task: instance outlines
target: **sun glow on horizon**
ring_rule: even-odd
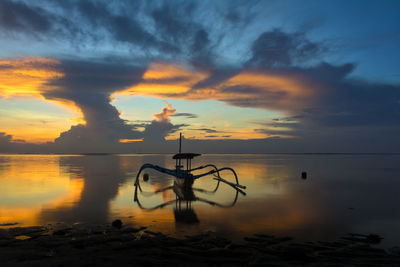
[[[54,90],[58,90],[58,88],[50,85],[50,81],[64,77],[64,75],[58,68],[61,62],[55,59],[43,58],[26,58],[28,59],[4,60],[0,60],[0,101],[7,101],[13,105],[7,105],[7,109],[0,109],[2,114],[0,131],[3,131],[13,136],[13,140],[23,140],[30,143],[43,143],[51,141],[58,137],[60,132],[67,130],[71,125],[76,123],[85,124],[81,110],[71,101],[63,99],[47,99],[42,95],[46,92]],[[74,116],[68,118],[66,123],[64,114],[60,120],[55,114],[59,114],[61,110],[54,109],[54,105],[58,106]],[[53,112],[49,112],[51,108]]]

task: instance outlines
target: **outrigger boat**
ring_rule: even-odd
[[[174,213],[176,222],[191,223],[198,223],[199,221],[192,207],[192,202],[202,202],[214,206],[225,208],[233,207],[237,202],[239,194],[247,195],[242,189],[246,189],[246,186],[240,185],[238,179],[236,172],[230,167],[218,168],[213,164],[209,164],[191,169],[191,160],[195,157],[200,156],[200,154],[186,153],[181,153],[182,137],[180,133],[179,146],[179,153],[172,156],[176,161],[175,169],[170,169],[147,163],[141,167],[136,177],[135,184],[134,200],[138,205],[140,209],[149,210],[161,209],[170,205],[175,204]],[[152,169],[175,177],[173,184],[164,188],[151,192],[143,191],[140,185],[140,174],[146,169]],[[217,192],[221,182],[233,187],[235,194],[233,201],[225,204],[213,201],[196,195],[195,192],[211,195]],[[160,204],[149,206],[143,204],[139,199],[139,195],[146,197],[150,197],[170,190],[176,194],[175,198]],[[214,175],[213,179],[217,180],[217,184],[213,190],[207,190],[193,187],[193,182],[198,179],[209,175]],[[233,173],[236,183],[229,182],[221,177],[220,171],[229,171]],[[212,170],[196,175],[191,172],[207,168],[212,168]],[[150,177],[145,173],[142,180],[147,181]],[[182,165],[182,160],[186,160],[186,170]]]
[[[160,172],[176,177],[176,182],[186,187],[191,187],[191,186],[195,180],[212,174],[216,177],[213,178],[219,182],[225,183],[236,189],[246,189],[246,186],[239,184],[238,178],[236,172],[232,168],[228,167],[218,168],[213,164],[209,164],[201,166],[194,168],[191,167],[192,160],[193,158],[201,155],[202,154],[190,153],[181,153],[182,143],[182,133],[180,133],[179,146],[179,153],[174,155],[173,157],[176,161],[175,169],[169,169],[148,163],[143,164],[140,169],[136,177],[135,184],[141,191],[139,180],[140,175],[144,169],[153,169]],[[223,171],[228,171],[232,172],[235,178],[236,183],[229,182],[221,177],[220,174]],[[191,172],[201,170],[207,168],[211,168],[213,169],[204,173],[195,175]],[[186,170],[182,164],[181,164],[183,160],[186,160]],[[148,179],[148,175],[146,173],[143,177],[144,180]]]

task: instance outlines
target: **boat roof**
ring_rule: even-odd
[[[192,159],[197,156],[199,156],[202,154],[190,153],[177,153],[179,154],[175,154],[173,157],[173,159]]]

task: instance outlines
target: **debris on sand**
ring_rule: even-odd
[[[77,224],[56,229],[51,226],[21,227],[6,229],[0,229],[0,257],[3,266],[107,266],[111,265],[126,266],[153,266],[159,265],[176,266],[186,265],[201,266],[244,266],[251,265],[258,266],[262,265],[277,266],[378,266],[400,266],[400,250],[396,248],[386,250],[373,245],[380,237],[374,234],[367,235],[351,234],[335,242],[297,242],[289,237],[279,237],[262,234],[257,234],[244,238],[242,242],[236,243],[213,232],[208,232],[179,239],[157,232],[146,230],[146,227],[132,227],[127,225],[123,226],[122,221],[108,225],[88,226]]]

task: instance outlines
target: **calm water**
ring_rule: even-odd
[[[174,179],[152,171],[147,171],[150,177],[148,182],[141,182],[144,193],[138,195],[142,209],[133,199],[134,179],[140,166],[147,162],[173,168],[174,162],[169,155],[0,155],[0,224],[17,222],[21,225],[40,225],[58,222],[105,223],[118,218],[133,225],[147,225],[154,231],[161,231],[177,236],[212,230],[237,238],[254,233],[262,233],[293,236],[300,240],[332,240],[350,232],[363,233],[377,233],[384,236],[386,246],[400,245],[400,170],[400,155],[206,155],[194,160],[194,165],[213,163],[219,167],[230,166],[237,172],[241,184],[247,185],[246,196],[239,193],[235,203],[237,191],[226,185],[221,185],[215,193],[193,191],[200,200],[193,202],[187,209],[185,203],[181,203],[181,208],[173,203],[160,209],[145,210],[176,199],[174,191],[169,189],[158,194],[150,193],[170,186]],[[212,191],[217,183],[211,176],[195,182],[194,187]],[[308,171],[308,180],[301,179],[301,171]],[[229,180],[233,178],[228,174],[223,177]],[[209,205],[216,202],[220,205]]]

